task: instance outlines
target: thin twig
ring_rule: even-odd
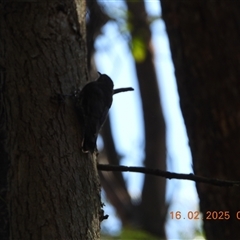
[[[198,176],[191,173],[189,174],[174,173],[172,172],[164,171],[157,169],[153,169],[142,167],[132,167],[124,166],[118,165],[120,166],[114,165],[102,164],[98,164],[97,169],[103,171],[110,171],[131,172],[136,172],[141,173],[158,176],[164,177],[169,179],[173,179],[190,180],[192,181],[204,183],[222,187],[225,186],[231,187],[232,186],[238,186],[240,185],[240,181],[234,181],[224,180],[214,179]]]

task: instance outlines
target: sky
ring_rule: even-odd
[[[132,86],[135,92],[130,92],[119,94],[114,96],[113,104],[110,111],[111,125],[117,150],[123,157],[120,165],[135,166],[143,166],[142,162],[144,158],[144,145],[143,120],[139,92],[133,59],[125,37],[119,31],[119,26],[114,22],[109,22],[102,30],[103,34],[97,39],[95,46],[97,51],[95,57],[97,68],[101,73],[107,74],[113,79],[115,88]],[[153,45],[155,50],[155,65],[157,74],[162,106],[167,130],[166,143],[167,141],[167,161],[168,171],[180,173],[192,173],[192,162],[184,123],[179,105],[179,100],[174,72],[174,68],[171,57],[168,40],[163,20],[159,18],[151,24]],[[181,211],[182,215],[187,216],[188,212],[198,211],[198,199],[194,182],[183,180],[167,180],[167,189],[166,200],[172,202],[168,215],[169,219],[166,225],[166,232],[169,239],[193,239],[195,230],[200,228],[202,222],[194,220],[173,220],[170,216],[171,211]],[[143,182],[143,175],[138,173],[123,173],[125,179],[130,193],[133,198],[139,198]],[[119,221],[114,216],[114,210],[108,207],[105,210],[110,216],[109,220],[103,222],[103,227],[115,235],[119,231],[121,226]],[[119,15],[124,12],[125,6],[123,1],[99,1],[113,12]],[[145,2],[147,11],[150,16],[160,16],[161,12],[160,5],[158,0],[149,0]]]

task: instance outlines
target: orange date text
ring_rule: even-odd
[[[201,219],[204,220],[228,220],[232,217],[231,216],[229,211],[206,211],[206,213],[202,215],[200,212],[201,211],[189,211],[185,213],[183,213],[180,211],[171,211],[170,214],[170,219],[181,220],[179,219],[197,220]],[[235,215],[236,219],[240,220],[240,211],[237,211]]]
[[[182,215],[181,211],[175,211],[177,212],[171,211],[170,214],[170,218],[173,219],[179,220],[182,219],[199,220],[200,218],[200,212],[198,211],[188,211],[186,214]]]

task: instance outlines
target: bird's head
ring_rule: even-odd
[[[105,85],[110,88],[113,89],[114,85],[112,80],[108,75],[104,74],[102,74],[98,72],[100,76],[99,77],[96,81],[100,83]]]

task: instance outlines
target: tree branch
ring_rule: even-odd
[[[105,171],[111,171],[132,172],[136,172],[141,173],[158,176],[164,177],[170,179],[190,180],[192,181],[199,182],[222,187],[225,186],[240,186],[240,181],[233,181],[214,179],[208,178],[195,175],[191,173],[189,174],[174,173],[172,172],[164,171],[157,169],[153,169],[142,167],[132,167],[124,166],[118,165],[120,166],[114,165],[102,164],[98,164],[97,166],[98,170]]]

